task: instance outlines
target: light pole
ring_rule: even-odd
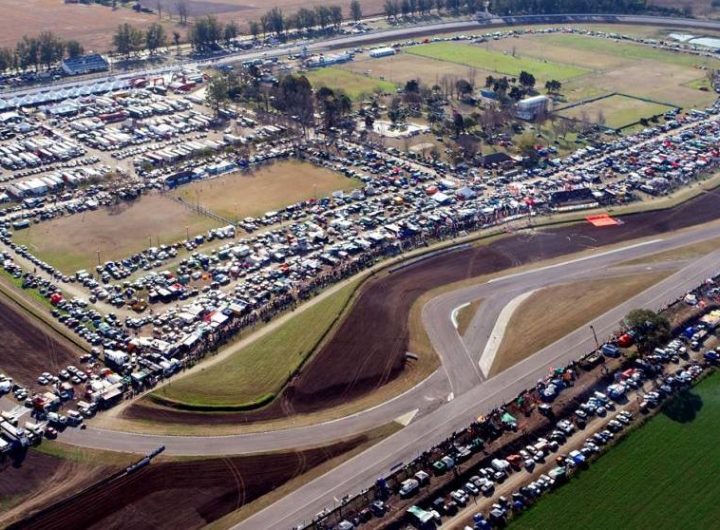
[[[600,348],[600,347],[596,332],[594,327],[591,323],[591,325],[589,325],[590,329],[592,332],[594,340],[595,340],[596,348],[598,351]]]

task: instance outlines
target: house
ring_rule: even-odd
[[[499,168],[503,169],[513,167],[517,163],[516,160],[506,153],[504,152],[497,152],[486,155],[482,157],[482,164],[485,169]]]
[[[96,53],[92,53],[72,58],[65,59],[62,63],[62,68],[65,74],[71,76],[78,75],[82,75],[94,72],[109,71],[109,61],[103,56]]]

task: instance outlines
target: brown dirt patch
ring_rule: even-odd
[[[62,504],[50,507],[36,518],[20,522],[17,528],[50,529],[82,528],[187,529],[200,528],[242,507],[305,472],[364,443],[367,437],[361,436],[328,447],[285,453],[199,460],[195,459],[167,462],[156,462],[132,474],[89,489],[81,495]]]
[[[158,20],[156,16],[136,13],[130,9],[122,8],[115,11],[108,7],[98,5],[66,4],[61,0],[3,0],[0,21],[0,45],[13,47],[25,35],[37,36],[40,32],[49,29],[65,39],[76,39],[82,42],[86,49],[104,51],[110,47],[113,33],[120,24],[127,23],[140,27],[146,26]]]
[[[61,339],[43,324],[30,316],[11,301],[4,295],[0,295],[0,371],[13,378],[18,382],[29,386],[44,371],[57,372],[68,365],[76,362],[78,357],[79,349],[71,347],[67,342]]]
[[[84,464],[73,462],[31,450],[25,456],[21,463],[7,459],[0,463],[0,525],[4,527],[11,522],[46,503],[54,501],[74,491],[78,491],[112,470],[111,467]]]
[[[172,194],[192,204],[198,202],[202,206],[228,219],[240,219],[250,216],[255,217],[300,201],[321,198],[333,191],[342,190],[346,191],[360,186],[362,183],[325,168],[318,167],[310,163],[297,161],[282,161],[247,172],[237,172],[214,179],[199,181],[181,187]]]
[[[38,257],[69,274],[81,269],[92,269],[98,262],[98,250],[101,262],[124,258],[147,247],[172,243],[185,239],[188,233],[192,236],[222,224],[218,221],[195,213],[187,207],[178,203],[168,196],[152,194],[140,198],[134,202],[63,217],[35,225],[14,234],[13,239],[18,244],[27,245]]]

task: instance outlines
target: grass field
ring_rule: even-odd
[[[314,88],[325,86],[334,90],[340,89],[344,91],[351,99],[356,100],[361,98],[365,95],[369,95],[378,91],[388,93],[394,93],[397,87],[394,83],[381,79],[360,74],[344,69],[337,67],[328,67],[311,70],[305,73]]]
[[[465,65],[407,53],[400,53],[396,55],[379,59],[363,58],[344,64],[340,68],[361,74],[383,79],[403,86],[408,80],[418,79],[430,86],[438,84],[443,76],[451,76],[470,79],[473,72],[471,67]],[[483,80],[492,72],[485,70],[480,70],[476,68],[474,73],[476,77],[476,82]]]
[[[720,375],[713,374],[673,404],[599,459],[594,465],[542,500],[509,526],[514,529],[594,529],[631,528],[635,530],[653,530],[663,528],[704,529],[714,527],[713,521],[720,516],[720,482],[716,478],[720,472],[720,460],[716,455],[717,441],[720,436]]]
[[[643,45],[607,39],[568,34],[555,34],[543,36],[543,40],[550,44],[568,47],[572,49],[613,56],[633,61],[642,60],[647,60],[693,67],[699,64],[717,67],[720,61],[683,53],[678,53]]]
[[[491,374],[497,374],[503,371],[582,326],[586,323],[670,275],[670,271],[661,271],[629,276],[595,280],[585,280],[543,289],[533,294],[519,306],[509,321],[506,334],[500,345],[491,369]]]
[[[345,308],[362,280],[358,278],[327,298],[318,302],[292,318],[272,332],[260,338],[228,358],[194,374],[189,375],[165,386],[157,391],[157,395],[168,400],[193,406],[214,407],[239,407],[267,401],[277,394],[290,376],[311,354],[328,329]]]
[[[604,116],[605,125],[615,129],[619,129],[637,122],[641,119],[663,114],[673,108],[664,104],[652,103],[621,95],[614,95],[568,109],[559,112],[558,114],[565,117],[576,119],[581,119],[584,115],[592,122],[600,122],[600,115]]]
[[[223,217],[231,219],[240,219],[250,216],[256,217],[266,213],[303,200],[323,197],[334,191],[355,189],[363,184],[359,181],[347,178],[341,174],[306,162],[292,161],[283,161],[249,172],[237,172],[214,179],[195,182],[177,189],[174,195],[190,203],[198,203]]]
[[[440,60],[462,64],[467,66],[512,76],[517,76],[523,70],[532,73],[536,78],[544,80],[553,79],[562,81],[585,74],[588,70],[581,67],[528,57],[512,56],[512,55],[486,49],[478,45],[462,44],[447,42],[439,42],[408,48],[407,53]]]
[[[26,245],[36,256],[68,274],[80,269],[93,269],[98,263],[98,251],[101,262],[123,258],[150,246],[172,243],[186,238],[186,233],[196,234],[220,225],[216,220],[196,214],[184,206],[160,195],[147,195],[132,203],[119,205],[117,210],[105,208],[76,215],[63,217],[38,224],[14,233],[13,239],[17,244]]]

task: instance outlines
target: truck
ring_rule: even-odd
[[[401,483],[401,487],[399,491],[400,498],[407,498],[415,494],[419,489],[419,482],[415,479],[407,479]]]
[[[0,432],[7,440],[21,448],[29,448],[30,442],[24,429],[15,426],[3,420],[0,424]]]

